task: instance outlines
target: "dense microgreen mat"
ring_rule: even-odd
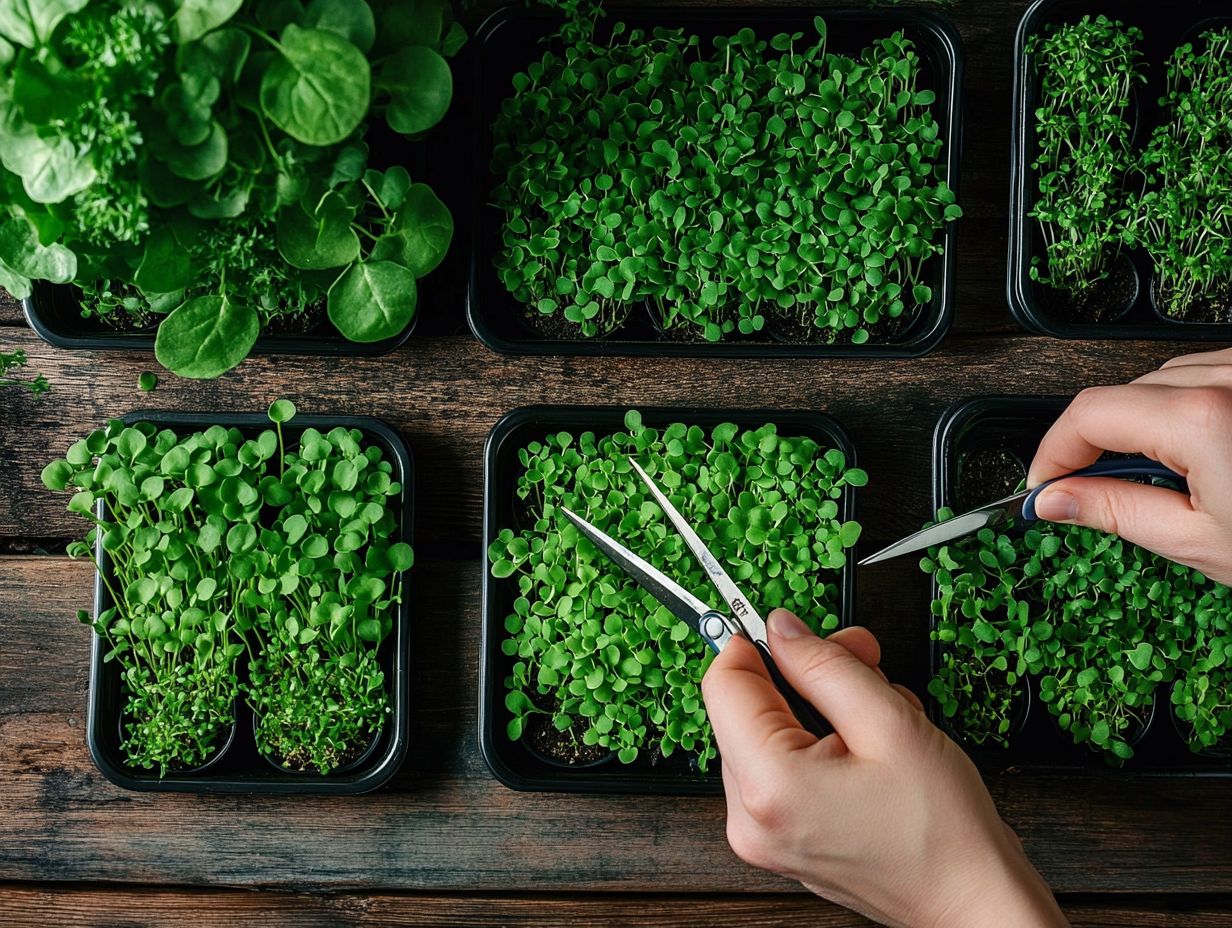
[[[1078,744],[1088,744],[1115,763],[1133,756],[1132,740],[1144,729],[1157,693],[1162,689],[1158,714],[1168,711],[1169,696],[1183,737],[1195,752],[1220,745],[1225,749],[1232,720],[1232,591],[1192,569],[1171,562],[1119,538],[1087,528],[1037,523],[1023,532],[1008,524],[930,551],[920,566],[936,580],[932,638],[941,643],[939,666],[928,688],[951,726],[969,743],[991,747],[1008,745],[1021,718],[1027,673],[1039,677],[1039,694],[1061,728]]]
[[[922,83],[922,62],[913,44],[901,31],[877,40],[853,57],[829,51],[826,24],[817,18],[812,35],[782,33],[763,40],[750,28],[706,42],[682,29],[630,29],[622,22],[605,29],[597,16],[574,13],[549,50],[517,75],[494,123],[493,204],[504,214],[495,266],[500,280],[530,318],[582,337],[603,337],[617,331],[634,307],[645,306],[668,336],[712,341],[779,331],[805,341],[862,343],[904,331],[934,297],[923,268],[942,248],[942,227],[962,214],[943,176],[943,139],[933,112],[937,93]]]
[[[1032,167],[1037,177],[1037,195],[1029,216],[1037,220],[1045,242],[1046,254],[1031,261],[1031,278],[1052,287],[1080,294],[1108,276],[1123,244],[1123,233],[1129,218],[1125,181],[1134,159],[1130,146],[1137,111],[1133,106],[1132,87],[1145,83],[1141,49],[1142,31],[1102,16],[1084,16],[1078,23],[1059,25],[1049,33],[1033,35],[1026,44],[1040,81],[1035,118],[1035,133],[1039,154]]]
[[[46,466],[42,480],[49,489],[74,492],[68,508],[93,523],[84,538],[69,545],[69,555],[93,559],[112,603],[95,617],[79,613],[110,646],[104,660],[118,662],[124,694],[122,751],[129,765],[161,772],[200,765],[216,753],[234,722],[236,701],[245,697],[257,716],[257,748],[283,765],[328,773],[370,744],[390,712],[387,683],[377,651],[391,630],[395,608],[403,595],[402,574],[412,563],[412,549],[398,538],[402,487],[392,479],[392,463],[356,429],[303,429],[289,441],[282,428],[296,413],[290,401],[279,400],[268,411],[274,427],[249,436],[218,425],[184,434],[141,421],[128,426],[117,419],[70,446],[65,457]]]
[[[365,343],[395,336],[409,324],[416,307],[418,280],[439,265],[451,241],[452,219],[440,200],[401,165],[382,170],[370,166],[370,145],[374,135],[418,137],[442,118],[453,91],[448,62],[465,39],[445,0],[187,0],[177,3],[136,0],[61,0],[0,7],[0,284],[16,298],[28,297],[36,280],[79,285],[84,313],[123,328],[159,323],[155,353],[162,364],[185,377],[212,378],[244,360],[262,330],[307,332],[326,316],[347,339]]]
[[[1159,307],[1169,316],[1203,322],[1232,322],[1232,158],[1232,118],[1232,29],[1205,32],[1197,42],[1179,46],[1168,61],[1166,96],[1160,101],[1166,112],[1166,121],[1155,129],[1137,164],[1145,189],[1135,204],[1133,224],[1127,229],[1127,241],[1144,247],[1155,263]]]
[[[742,429],[728,422],[707,430],[678,421],[662,429],[645,427],[637,411],[628,412],[624,430],[607,435],[556,433],[519,449],[516,494],[525,509],[519,525],[503,529],[487,550],[493,576],[517,584],[501,650],[511,662],[504,703],[512,715],[506,735],[519,740],[535,715],[548,715],[557,730],[583,743],[611,749],[623,763],[681,753],[705,770],[716,752],[699,687],[711,655],[700,637],[603,556],[561,513],[561,507],[571,508],[708,602],[721,606],[721,600],[628,461],[635,456],[763,614],[777,607],[790,608],[820,632],[839,627],[841,573],[861,531],[857,522],[841,520],[843,494],[868,482],[864,472],[848,466],[843,453],[806,438],[779,435],[774,424]]]

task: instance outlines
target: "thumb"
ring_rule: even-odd
[[[780,609],[770,615],[768,625],[770,649],[782,674],[795,689],[825,716],[850,750],[857,754],[876,754],[893,747],[907,735],[919,715],[881,675],[840,643],[817,637],[802,621],[788,611]]]
[[[1036,515],[1041,519],[1053,522],[1082,525],[1114,534],[1172,560],[1197,566],[1191,559],[1208,546],[1211,527],[1207,516],[1195,510],[1189,495],[1162,487],[1144,485],[1111,478],[1074,478],[1060,481],[1045,488],[1035,500]]]

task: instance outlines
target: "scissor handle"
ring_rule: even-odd
[[[1088,467],[1043,483],[1028,494],[1022,504],[1022,518],[1028,522],[1037,521],[1035,506],[1038,495],[1045,489],[1058,481],[1078,477],[1110,477],[1126,479],[1135,479],[1147,477],[1168,480],[1179,484],[1180,492],[1188,493],[1188,483],[1184,477],[1159,462],[1143,456],[1130,458],[1116,459],[1098,462]]]
[[[787,682],[770,653],[768,647],[761,643],[753,641],[774,684],[803,728],[820,739],[832,733],[834,729],[824,717],[808,700],[803,697]]]

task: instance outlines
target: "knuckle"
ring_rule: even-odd
[[[1198,430],[1199,434],[1225,434],[1232,429],[1232,389],[1219,386],[1207,386],[1184,391],[1180,400],[1182,421],[1190,428]]]
[[[791,812],[783,794],[783,785],[786,781],[775,776],[774,778],[761,778],[741,786],[741,800],[749,819],[763,831],[774,832],[783,826]]]

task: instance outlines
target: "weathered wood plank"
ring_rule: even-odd
[[[463,924],[473,928],[531,926],[538,928],[583,928],[594,925],[634,924],[644,928],[692,928],[697,925],[759,928],[806,923],[814,928],[863,928],[874,923],[810,895],[633,896],[609,894],[567,895],[414,895],[302,894],[142,889],[65,889],[40,886],[0,885],[0,914],[8,928],[44,928],[49,925],[123,925],[141,928],[182,925],[189,919],[196,928],[231,928],[236,924],[274,924],[299,928],[451,928]],[[1099,901],[1062,900],[1074,928],[1214,928],[1229,925],[1229,903],[1219,898],[1192,903],[1174,897]]]
[[[720,799],[586,797],[525,794],[507,790],[488,775],[476,744],[478,568],[474,563],[437,563],[415,575],[411,757],[390,788],[357,799],[216,797],[127,793],[107,783],[91,764],[84,743],[87,635],[71,616],[90,602],[89,566],[57,557],[0,557],[0,783],[0,875],[13,881],[92,881],[297,888],[491,891],[584,890],[698,892],[791,891],[792,883],[745,867],[726,848]],[[1160,892],[1232,892],[1232,795],[1223,782],[1124,778],[1099,780],[1023,777],[992,781],[993,796],[1057,891]]]
[[[165,375],[156,393],[142,394],[135,388],[139,374],[155,365],[149,353],[58,352],[24,330],[11,330],[9,343],[27,349],[32,367],[52,380],[54,393],[39,401],[11,390],[0,395],[0,537],[63,537],[78,531],[79,523],[64,511],[64,500],[42,489],[38,475],[47,460],[106,419],[140,407],[257,412],[277,396],[291,397],[304,412],[376,415],[404,430],[420,464],[421,507],[418,536],[425,545],[475,542],[479,538],[482,492],[481,455],[486,434],[505,411],[531,403],[662,405],[699,408],[795,408],[828,410],[847,426],[874,481],[861,506],[876,541],[915,526],[927,516],[928,452],[933,424],[950,402],[981,393],[1071,394],[1087,384],[1125,380],[1195,347],[1166,343],[1077,343],[1034,338],[952,338],[940,353],[914,361],[782,361],[750,362],[682,359],[513,358],[497,355],[464,337],[416,339],[394,354],[377,359],[258,358],[214,382],[194,382]]]

